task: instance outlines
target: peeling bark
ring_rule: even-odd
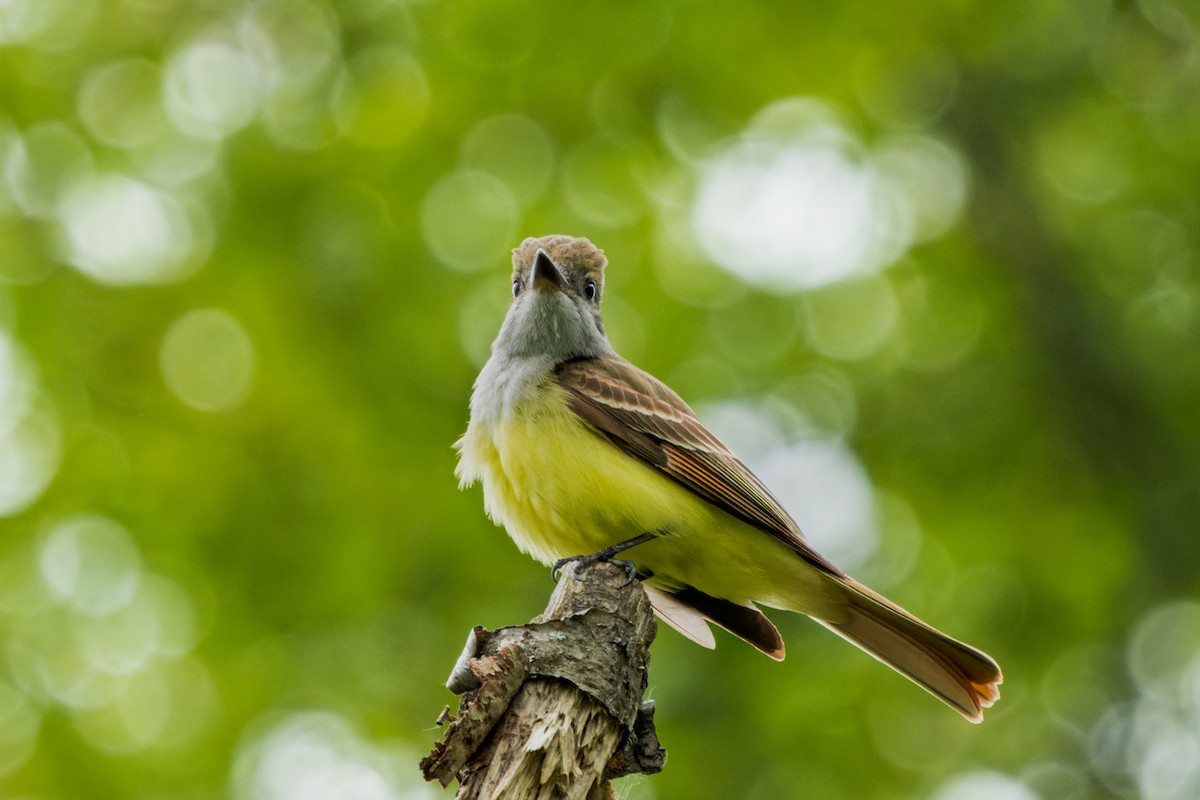
[[[640,583],[626,584],[626,571],[606,562],[583,567],[581,579],[572,563],[566,568],[545,612],[526,625],[489,631],[474,628],[446,686],[462,696],[459,709],[444,738],[420,764],[425,777],[446,786],[457,777],[461,785],[456,797],[465,800],[599,800],[613,797],[610,778],[661,770],[665,757],[653,726],[653,704],[640,702],[648,681],[649,647],[655,633],[653,614]]]

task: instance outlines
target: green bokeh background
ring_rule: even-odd
[[[869,478],[876,544],[855,572],[931,622],[989,651],[1004,667],[1003,699],[976,728],[811,622],[777,615],[790,657],[777,665],[723,635],[710,653],[663,629],[653,649],[651,688],[669,761],[664,774],[621,782],[629,798],[924,798],[970,800],[1200,797],[1200,269],[1200,14],[1190,2],[763,3],[312,0],[13,0],[0,6],[0,797],[24,798],[417,798],[450,796],[421,783],[415,763],[440,734],[432,722],[450,698],[441,685],[470,627],[521,623],[543,607],[550,578],[484,518],[479,491],[457,491],[451,445],[465,427],[470,388],[508,301],[508,250],[529,234],[585,234],[610,254],[607,324],[619,351],[669,382],[697,408],[747,408],[792,441],[836,442]],[[921,141],[948,155],[959,183],[919,173],[908,187],[935,199],[965,189],[942,228],[890,252],[860,274],[813,286],[752,282],[723,269],[702,245],[691,210],[712,161],[748,136],[766,108],[819,113],[863,165],[894,142]]]

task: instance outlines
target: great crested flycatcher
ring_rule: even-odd
[[[526,239],[513,253],[512,303],[471,396],[469,428],[455,446],[460,454],[456,473],[464,487],[481,481],[488,515],[507,530],[520,549],[548,565],[577,554],[627,551],[659,616],[690,639],[711,649],[715,643],[707,622],[713,622],[777,660],[784,659],[783,639],[755,603],[806,614],[938,697],[974,723],[999,698],[1000,669],[989,656],[938,631],[839,570],[808,545],[796,523],[763,483],[702,424],[686,403],[666,385],[616,354],[607,337],[599,313],[606,256],[586,239],[550,236]]]

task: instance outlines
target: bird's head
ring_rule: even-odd
[[[602,251],[586,239],[556,235],[538,238],[529,238],[513,251],[512,300],[507,316],[493,348],[515,356],[548,356],[558,360],[576,357],[591,357],[613,353],[601,320],[599,307],[603,291],[604,271],[607,261]]]

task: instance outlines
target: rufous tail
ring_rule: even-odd
[[[983,722],[983,708],[990,707],[999,697],[998,685],[1003,681],[1000,668],[989,656],[934,629],[877,593],[849,578],[838,579],[844,591],[844,601],[835,620],[818,619],[823,625],[910,679],[975,723]]]

